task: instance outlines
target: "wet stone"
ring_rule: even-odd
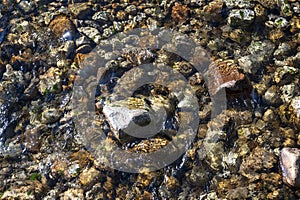
[[[263,97],[264,100],[272,105],[277,106],[281,103],[280,95],[279,94],[278,87],[276,85],[272,85],[265,93]]]
[[[233,60],[217,60],[213,62],[212,62],[209,67],[206,73],[205,73],[208,83],[208,88],[212,96],[216,94],[222,89],[226,88],[230,91],[234,93],[240,93],[247,92],[248,89],[251,88],[250,84],[247,77],[241,72],[240,71],[238,65],[237,66]]]
[[[271,9],[275,7],[277,5],[277,1],[269,0],[258,0],[259,3],[263,6],[267,8],[271,8]]]
[[[135,119],[141,122],[144,121],[144,123],[147,123],[147,120],[145,119],[149,118],[149,117],[146,110],[138,109],[128,109],[123,107],[105,106],[104,105],[103,112],[107,117],[112,127],[113,128],[118,131],[121,130],[123,130],[129,127],[129,124],[133,122],[134,120]]]
[[[54,93],[58,93],[61,91],[62,87],[61,81],[62,81],[60,77],[62,72],[59,69],[52,67],[51,68],[47,70],[47,72],[39,77],[40,79],[39,83],[37,84],[39,92],[42,94]]]
[[[186,20],[188,16],[189,11],[187,7],[188,6],[178,4],[174,4],[176,5],[172,7],[172,11],[171,16],[174,20],[178,22],[182,22]]]
[[[291,21],[291,26],[290,31],[293,33],[299,30],[300,28],[300,18],[295,16],[294,16]],[[300,9],[300,4],[299,7]],[[299,5],[299,2],[298,3]]]
[[[120,140],[125,141],[133,139],[129,135],[139,138],[145,138],[150,136],[148,132],[153,131],[153,135],[157,133],[163,128],[163,124],[166,114],[163,105],[155,104],[151,107],[142,99],[136,98],[130,98],[127,100],[123,100],[112,103],[103,107],[103,111],[109,123],[114,131],[116,137]],[[142,128],[147,125],[147,131]]]
[[[293,113],[298,117],[300,117],[300,96],[296,97],[292,100],[291,105]]]
[[[40,138],[40,130],[36,128],[30,128],[25,131],[24,136],[25,137],[24,142],[26,150],[28,150],[30,152],[38,152],[40,147],[40,141],[41,143],[39,136]]]
[[[283,181],[287,184],[295,187],[298,188],[300,187],[300,173],[299,169],[300,155],[300,150],[296,148],[283,148],[280,153],[280,164],[282,171]]]
[[[246,26],[250,25],[253,22],[255,18],[255,14],[253,10],[247,9],[235,9],[231,10],[229,15],[228,18],[228,24],[230,24],[232,26]]]
[[[292,99],[296,93],[298,90],[299,92],[299,87],[295,83],[291,83],[291,84],[284,85],[280,87],[281,97],[282,101],[286,103],[289,103]]]
[[[87,186],[91,184],[96,181],[99,177],[100,173],[100,171],[99,171],[93,167],[88,169],[83,170],[79,177],[80,179],[81,184]]]
[[[72,14],[73,14],[76,19],[87,19],[93,15],[94,13],[94,12],[91,5],[88,4],[90,3],[76,3],[74,4],[69,4],[68,8]]]
[[[203,7],[203,11],[202,13],[204,16],[205,20],[211,21],[215,21],[217,22],[223,20],[222,17],[222,13],[223,1],[221,0],[216,0],[218,1],[213,1],[211,2],[207,5]]]
[[[0,0],[0,145],[0,199],[190,199],[300,199],[300,190],[287,181],[282,186],[282,171],[278,158],[282,147],[300,147],[299,81],[300,47],[299,19],[300,5],[298,0],[233,0],[133,1],[67,0],[58,1],[48,0]],[[72,119],[71,89],[78,70],[88,65],[97,66],[99,60],[89,53],[99,43],[103,44],[104,48],[95,49],[97,54],[111,60],[116,53],[121,53],[120,57],[104,66],[106,71],[95,98],[97,123],[105,133],[105,146],[92,145],[100,149],[116,145],[130,152],[147,154],[164,148],[175,138],[179,124],[185,128],[199,113],[200,121],[198,133],[189,150],[175,162],[149,175],[124,173],[106,166],[101,157],[96,161],[85,148],[91,149],[80,139],[88,137],[99,139],[99,133],[90,125],[86,131],[87,135],[81,136]],[[156,49],[156,40],[146,35],[127,40],[122,38],[129,29],[147,27],[152,31],[159,26],[183,33],[210,51],[213,64],[209,67],[208,60],[195,48],[192,65],[184,58],[173,56]],[[144,101],[139,107],[124,105],[114,106],[119,100],[127,97],[122,94],[135,85],[131,81],[147,74],[137,70],[131,74],[141,63],[166,63],[185,77],[184,81],[173,81],[171,74],[162,70],[161,84],[171,80],[164,89],[156,93],[143,87],[131,94],[138,106],[138,98]],[[159,124],[165,128],[153,137],[144,139],[139,138],[126,144],[116,138],[123,134],[122,130],[117,131],[112,127],[137,125],[142,128],[148,127],[152,120],[151,116],[161,110],[166,110],[167,119]],[[216,98],[223,88],[229,97],[234,96],[233,101],[227,100],[228,109],[224,108],[225,121],[218,116],[213,120]],[[144,49],[130,49],[126,52],[111,52],[111,48],[116,49],[132,39]],[[181,37],[175,37],[174,51],[188,52],[192,49],[183,42]],[[120,39],[112,41],[101,40],[124,30]],[[199,112],[182,112],[194,108],[198,101]],[[250,98],[242,96],[252,89],[252,84],[255,89]],[[201,73],[208,69],[208,77],[196,72],[199,63]],[[31,175],[35,175],[41,180],[29,180]],[[191,90],[183,88],[184,84],[192,85]],[[108,114],[123,116],[124,120],[119,119]],[[186,92],[197,97],[196,103]],[[129,112],[140,110],[135,116]],[[154,102],[154,97],[165,99]],[[120,158],[120,165],[126,160]],[[150,44],[154,49],[146,49]],[[209,94],[208,89],[217,94]],[[167,35],[162,34],[164,39],[168,39]],[[209,81],[212,88],[207,88]]]
[[[41,198],[44,189],[42,185],[38,180],[33,180],[35,181],[27,182],[27,184],[24,180],[24,183],[21,185],[13,186],[4,192],[2,196],[1,195],[1,199],[21,199],[32,200]]]
[[[137,11],[137,9],[135,5],[130,5],[128,6],[127,6],[125,10],[128,14],[132,15],[136,15]]]
[[[99,11],[101,12],[96,12],[92,17],[93,20],[101,21],[105,21],[104,22],[109,20],[109,18],[107,12],[103,11]]]
[[[246,0],[224,0],[225,3],[228,8],[250,8],[254,7],[254,3],[252,1]]]
[[[4,143],[5,144],[0,143],[0,155],[6,157],[12,157],[12,158],[17,156],[21,154],[22,150],[22,148],[18,141],[19,140],[9,140]]]
[[[289,55],[289,52],[290,54],[292,48],[290,47],[292,46],[287,43],[281,43],[276,50],[275,49],[274,55],[276,58],[281,60],[284,57],[288,55]]]
[[[84,193],[83,189],[76,189],[70,188],[72,189],[68,189],[68,190],[61,194],[60,195],[60,199],[68,200],[69,199],[84,199]]]
[[[275,48],[275,46],[271,41],[267,40],[261,41],[257,41],[253,40],[249,46],[247,48],[250,53],[250,54],[255,56],[259,59],[263,61],[263,60],[268,59],[272,55]]]
[[[96,28],[90,27],[80,27],[82,28],[78,28],[78,31],[85,34],[87,36],[96,43],[99,44],[101,38],[101,34],[100,33]]]
[[[264,114],[263,116],[263,120],[266,122],[270,122],[275,119],[275,115],[273,110],[272,109],[268,109]]]
[[[246,199],[248,196],[248,191],[247,187],[239,187],[232,189],[228,191],[228,193],[226,197],[229,199]]]
[[[49,108],[42,112],[42,117],[41,119],[42,123],[52,123],[56,122],[59,118],[61,113],[60,112],[58,109],[53,108]]]
[[[289,115],[289,120],[295,127],[300,128],[300,96],[296,96],[298,97],[294,97],[291,102],[288,109],[289,109],[290,117]]]
[[[33,2],[35,1],[31,1],[23,0],[18,4],[19,7],[23,12],[28,14],[29,13],[33,12],[36,7],[35,3]]]
[[[259,179],[260,177],[259,171],[263,170],[261,169],[266,169],[266,170],[270,169],[274,166],[276,162],[276,158],[274,154],[271,152],[263,148],[258,147],[253,150],[249,156],[246,156],[243,160],[241,165],[239,171],[243,176],[247,177],[250,181],[254,181]]]
[[[50,22],[49,27],[52,30],[56,36],[56,37],[61,38],[61,37],[69,39],[74,39],[75,37],[75,26],[71,20],[65,15],[62,14],[57,16]]]
[[[290,83],[294,78],[295,80],[297,73],[298,75],[299,69],[292,67],[288,66],[284,66],[282,67],[278,67],[275,72],[274,76],[274,80],[276,83],[281,85]]]

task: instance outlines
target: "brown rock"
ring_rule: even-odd
[[[220,21],[225,18],[223,18],[221,12],[222,12],[223,2],[222,0],[216,0],[209,3],[209,4],[203,7],[203,11],[204,19],[208,21]]]
[[[66,15],[61,14],[57,16],[50,22],[49,27],[54,33],[57,37],[61,37],[68,31],[70,31],[70,34],[73,35],[75,34],[75,25],[73,23]]]
[[[182,22],[186,20],[188,16],[189,11],[186,5],[181,5],[177,3],[176,2],[175,6],[172,7],[172,11],[171,15],[172,19],[173,19],[178,22]]]
[[[26,149],[30,152],[38,152],[40,148],[41,143],[40,138],[40,134],[38,129],[36,128],[32,128],[34,129],[27,129],[24,134],[24,142]]]
[[[295,187],[300,188],[300,175],[299,171],[300,161],[300,149],[294,148],[283,148],[280,153],[280,164],[282,171],[283,181],[287,184]]]
[[[290,31],[293,33],[299,30],[300,28],[300,18],[299,18],[295,16],[291,19],[291,26]]]
[[[60,199],[64,200],[77,199],[84,199],[84,193],[83,189],[71,189],[73,188],[69,189],[63,193],[61,194],[60,195]]]
[[[263,148],[257,147],[250,153],[250,155],[244,158],[241,165],[240,166],[239,173],[248,178],[250,182],[260,179],[260,173],[258,173],[262,170],[268,170],[274,167],[274,166],[276,162],[277,161],[275,156],[274,153],[270,152]]]
[[[3,193],[2,196],[0,196],[1,199],[9,200],[18,199],[24,199],[28,200],[35,199],[42,199],[40,198],[44,195],[45,189],[45,188],[40,181],[36,180],[31,180],[29,181],[20,181],[21,185],[16,185],[12,186]]]
[[[219,59],[217,60],[212,62],[209,67],[206,73],[205,73],[210,94],[213,95],[217,94],[221,89],[226,88],[227,88],[229,93],[232,94],[250,93],[251,89],[250,83],[247,77],[241,72],[240,72],[238,67],[233,60],[225,60]]]
[[[93,159],[88,151],[82,150],[80,150],[72,154],[71,159],[71,161],[79,161],[79,164],[80,168],[83,168],[87,166],[93,161]]]
[[[88,169],[83,170],[83,171],[80,175],[79,177],[80,179],[81,184],[86,186],[91,184],[92,183],[97,180],[98,176],[100,175],[100,171],[99,171],[93,167]]]
[[[284,33],[281,29],[273,29],[275,30],[271,30],[269,34],[269,37],[272,42],[275,42],[280,39],[284,37],[285,34]]]

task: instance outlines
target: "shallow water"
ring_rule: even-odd
[[[293,104],[300,95],[299,84],[300,4],[296,1],[280,2],[264,1],[254,2],[245,0],[238,4],[234,1],[220,0],[190,2],[160,1],[53,1],[18,2],[7,0],[0,4],[0,198],[7,199],[224,199],[299,199],[299,190],[284,183],[279,162],[279,151],[285,147],[299,148],[299,109]],[[149,118],[157,120],[161,111],[167,113],[160,132],[153,137],[149,128]],[[144,138],[131,138],[135,133],[126,133],[137,121],[142,127]],[[125,130],[113,130],[114,124],[122,124]],[[110,105],[112,117],[103,111]],[[140,31],[146,27],[152,31]],[[129,110],[144,114],[133,114]],[[177,149],[184,149],[179,155]],[[151,64],[143,69],[143,64]]]

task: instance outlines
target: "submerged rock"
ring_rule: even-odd
[[[215,95],[216,94],[222,89],[226,88],[230,91],[228,92],[236,93],[240,93],[247,92],[247,90],[251,88],[250,83],[246,75],[241,72],[240,71],[238,65],[237,66],[233,60],[217,60],[213,62],[212,62],[209,67],[207,72],[206,73],[207,82],[209,91],[210,91],[211,95]]]
[[[252,1],[246,0],[238,0],[240,1],[232,0],[223,0],[228,8],[250,8],[254,7],[254,3]]]
[[[172,7],[172,11],[171,15],[172,19],[178,22],[182,22],[186,20],[188,16],[189,10],[186,5],[174,4],[176,5]]]
[[[57,16],[50,22],[49,27],[54,33],[58,38],[62,38],[61,37],[67,40],[72,39],[74,39],[75,35],[75,26],[71,20],[65,15],[61,15],[63,14]]]
[[[250,54],[242,57],[238,59],[239,64],[240,66],[245,72],[255,74],[258,70],[265,62],[269,62],[270,58],[273,54],[275,47],[275,46],[271,41],[267,40],[261,41],[257,41],[253,40],[247,49]]]
[[[233,26],[247,26],[251,24],[254,20],[255,18],[255,14],[253,10],[247,9],[232,9],[230,13],[228,19],[228,24],[232,25]]]
[[[152,106],[148,105],[144,99],[134,98],[130,98],[127,100],[123,100],[112,103],[104,106],[103,111],[117,138],[125,141],[128,139],[124,133],[131,136],[138,138],[146,138],[158,133],[163,128],[166,117],[167,114],[163,104],[159,105],[158,101],[157,104]]]
[[[280,153],[280,164],[282,171],[283,181],[287,184],[295,187],[300,188],[300,173],[299,169],[300,159],[300,149],[294,148],[283,148]]]
[[[248,178],[251,182],[259,179],[260,177],[260,171],[263,170],[269,170],[274,167],[275,164],[277,160],[273,152],[272,152],[260,147],[256,147],[250,154],[249,156],[243,158],[243,160],[240,166],[239,172],[244,176]]]
[[[32,1],[22,0],[18,5],[18,6],[24,13],[28,14],[32,12],[33,12],[36,7],[35,3]]]

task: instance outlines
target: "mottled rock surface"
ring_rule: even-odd
[[[288,184],[295,187],[299,188],[300,186],[300,173],[299,169],[300,163],[300,149],[294,148],[283,148],[280,153],[280,164],[282,172],[283,177],[283,181]]]
[[[207,72],[206,73],[208,88],[212,96],[218,93],[221,89],[225,89],[225,88],[229,89],[230,92],[235,93],[239,93],[241,94],[245,92],[246,93],[251,87],[249,81],[247,77],[244,73],[242,73],[237,64],[232,60],[217,60],[213,62],[212,62],[209,67]]]

